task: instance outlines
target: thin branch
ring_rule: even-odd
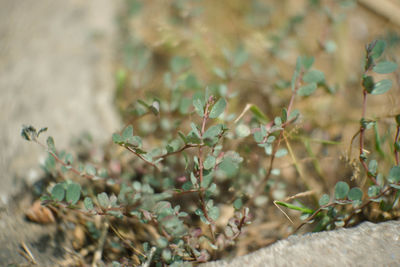
[[[274,146],[270,160],[268,169],[266,174],[262,180],[256,187],[257,188],[255,192],[249,199],[245,204],[245,206],[249,206],[253,204],[256,197],[263,193],[264,189],[268,182],[270,178],[273,168],[274,161],[276,157],[276,153],[278,150],[281,142],[283,138],[283,133],[285,129],[290,123],[294,121],[294,119],[287,121],[281,125],[282,129],[280,133],[277,141]],[[287,112],[287,118],[289,118],[292,110],[293,108],[295,98],[297,94],[297,92],[301,85],[302,76],[304,71],[302,70],[301,70],[296,82],[295,87],[293,91],[288,105]],[[273,127],[274,123],[270,126]]]
[[[398,124],[397,128],[394,142],[394,151],[396,163],[397,166],[399,166],[399,152],[397,148],[397,142],[399,142],[400,141],[399,137],[400,133],[400,127]]]
[[[153,163],[145,159],[142,155],[138,153],[130,147],[128,146],[123,145],[124,149],[125,148],[134,154],[142,160],[153,167],[159,172],[160,171],[158,167]]]
[[[167,153],[154,157],[154,159],[165,158],[172,155],[177,154],[189,148],[197,147],[201,146],[197,144],[185,144],[185,145],[176,151]]]
[[[52,151],[45,145],[39,141],[35,139],[36,140],[32,140],[44,148],[55,160],[70,171],[80,176],[91,180],[95,178],[95,176],[83,173],[82,173],[71,165],[66,163],[61,159],[57,156],[57,154]]]

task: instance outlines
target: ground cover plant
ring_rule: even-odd
[[[392,33],[381,39],[372,41],[357,50],[364,58],[350,75],[354,79],[344,86],[335,80],[339,74],[329,69],[323,72],[316,66],[324,55],[337,59],[336,45],[327,32],[343,19],[334,11],[349,5],[348,0],[324,5],[318,1],[309,1],[303,13],[289,16],[280,28],[270,24],[276,20],[270,6],[253,0],[240,15],[250,26],[241,30],[253,36],[273,26],[279,29],[268,35],[267,60],[261,56],[251,43],[241,43],[236,46],[213,50],[218,34],[207,36],[211,44],[204,37],[199,23],[210,14],[207,3],[200,4],[196,1],[172,1],[159,17],[172,21],[158,31],[163,40],[160,45],[149,45],[145,37],[140,38],[130,32],[128,25],[141,22],[136,16],[148,16],[148,6],[139,1],[127,1],[127,13],[121,17],[122,45],[121,66],[116,75],[117,88],[116,102],[126,123],[122,130],[112,136],[112,144],[100,149],[87,138],[77,141],[75,154],[57,149],[53,138],[41,141],[46,128],[38,130],[31,126],[22,128],[22,137],[44,147],[49,154],[43,166],[48,176],[41,198],[42,204],[54,213],[60,223],[70,225],[77,264],[105,262],[115,265],[179,266],[243,254],[271,243],[278,239],[300,231],[319,231],[354,225],[364,220],[379,221],[398,217],[400,192],[399,141],[400,118],[398,85],[393,86],[393,73],[398,69],[393,55],[396,39]],[[310,16],[318,14],[324,19],[325,27],[317,49],[308,54],[296,50],[297,59],[286,56],[292,51],[290,43]],[[192,26],[194,42],[189,42],[184,32],[186,23]],[[233,0],[231,9],[237,13],[244,6]],[[394,103],[382,113],[375,103],[388,105]],[[343,106],[343,99],[350,97],[351,108]],[[220,31],[228,31],[223,24]],[[191,57],[188,51],[196,51]]]

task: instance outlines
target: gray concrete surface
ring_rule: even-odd
[[[42,226],[24,220],[23,211],[30,206],[30,199],[25,198],[27,188],[22,185],[32,183],[41,176],[39,165],[40,158],[46,153],[35,144],[24,141],[20,135],[22,124],[30,124],[39,128],[45,126],[49,127],[48,134],[55,138],[57,147],[67,149],[71,138],[88,130],[100,146],[103,141],[110,140],[112,132],[120,128],[120,121],[112,105],[114,88],[113,65],[117,30],[116,17],[119,1],[99,0],[71,0],[65,1],[43,0],[0,0],[0,230],[0,266],[11,264],[30,266],[29,260],[23,257],[21,244],[25,244],[32,252],[39,266],[57,266],[67,251],[68,244],[55,224]]]
[[[116,8],[118,1],[98,0],[85,1],[81,0],[58,1],[48,0],[0,0],[0,181],[0,205],[8,202],[9,196],[16,192],[22,179],[33,179],[37,176],[38,164],[41,153],[40,148],[21,139],[20,132],[22,124],[31,124],[37,127],[49,126],[48,133],[54,137],[59,147],[66,148],[72,136],[77,136],[87,129],[98,141],[108,140],[113,131],[119,128],[118,117],[112,106],[114,84],[113,69],[114,44],[116,32]]]
[[[298,267],[321,266],[361,266],[365,267],[390,266],[400,266],[400,221],[392,221],[384,223],[376,224],[368,222],[362,224],[358,227],[333,231],[308,234],[301,236],[292,236],[285,240],[282,240],[270,246],[247,255],[235,259],[231,261],[217,261],[202,265],[201,267],[221,267],[225,266],[236,267],[253,266],[251,267],[272,266],[294,266]]]

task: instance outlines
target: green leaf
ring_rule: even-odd
[[[325,80],[325,76],[324,73],[318,70],[309,70],[303,77],[303,81],[307,83],[319,83],[324,81]]]
[[[254,139],[257,143],[261,143],[263,140],[263,136],[261,132],[262,131],[256,131],[255,133],[254,131],[253,137],[254,135]]]
[[[47,139],[47,146],[48,148],[51,152],[56,153],[56,150],[54,141],[53,137],[49,136]]]
[[[75,183],[72,183],[68,185],[66,191],[66,201],[72,204],[73,205],[77,203],[80,198],[81,191],[81,187],[79,184]]]
[[[348,194],[348,199],[352,201],[361,201],[362,199],[363,193],[361,189],[357,187],[355,187],[351,189]]]
[[[203,117],[204,115],[204,108],[201,100],[197,98],[194,98],[193,101],[193,105],[195,109],[195,110],[200,117]]]
[[[51,173],[54,169],[56,166],[56,161],[53,156],[49,153],[44,163],[44,166],[47,172]]]
[[[278,205],[286,207],[290,209],[300,211],[304,213],[311,214],[315,211],[308,208],[302,207],[301,207],[288,203],[280,201],[275,201],[274,203],[278,204]]]
[[[241,124],[237,126],[235,130],[238,137],[243,138],[249,136],[251,133],[250,129],[247,125],[243,124]]]
[[[282,109],[282,114],[281,118],[282,122],[286,122],[287,120],[287,114],[288,116],[287,111],[287,109],[285,108]]]
[[[141,148],[142,146],[142,139],[138,136],[132,136],[125,141],[128,144],[133,146],[134,147]]]
[[[299,110],[295,109],[293,110],[292,110],[288,118],[288,121],[290,121],[294,119],[294,120],[297,119],[298,116],[300,116],[300,114]]]
[[[276,152],[275,157],[280,158],[278,157],[282,157],[286,155],[287,155],[288,151],[284,148],[283,148],[281,149],[280,149]]]
[[[315,92],[316,88],[317,88],[317,84],[315,83],[310,83],[310,84],[303,86],[299,88],[297,94],[300,96],[308,96]]]
[[[172,141],[168,144],[167,144],[166,148],[168,153],[171,153],[177,151],[180,147],[180,145],[181,143],[179,139],[175,139]]]
[[[223,112],[226,106],[226,102],[224,98],[220,98],[214,105],[211,110],[209,114],[209,117],[213,119],[214,119],[220,116]]]
[[[46,132],[48,129],[48,127],[44,127],[40,129],[37,134],[37,136],[38,138],[40,134]]]
[[[346,198],[349,191],[349,186],[346,182],[340,181],[335,185],[335,198],[338,199],[342,199]]]
[[[110,202],[108,195],[104,192],[101,193],[96,196],[101,207],[106,208],[109,206]]]
[[[235,210],[238,210],[242,208],[243,204],[242,200],[243,199],[239,198],[237,199],[233,202],[233,206]]]
[[[219,208],[215,206],[211,207],[208,211],[208,216],[214,221],[215,221],[219,218],[220,214]]]
[[[319,205],[322,206],[329,204],[330,199],[329,195],[326,194],[322,195],[322,196],[319,201]]]
[[[203,135],[203,139],[209,138],[213,138],[216,137],[222,133],[222,125],[220,124],[216,124],[218,125],[214,125],[207,129],[205,133]]]
[[[384,51],[386,46],[386,42],[383,40],[377,40],[374,47],[373,48],[371,53],[371,57],[374,59],[376,59],[380,57]]]
[[[130,125],[129,126],[125,128],[122,134],[122,137],[125,142],[127,142],[129,138],[133,136],[133,127],[134,126]]]
[[[69,154],[66,154],[64,162],[69,165],[73,163],[73,158],[72,154],[68,153]]]
[[[197,127],[195,123],[192,122],[191,125],[192,132],[200,139],[200,132]]]
[[[395,166],[393,167],[392,167],[387,178],[390,183],[396,183],[400,182],[400,166]]]
[[[87,164],[85,167],[86,173],[90,175],[95,176],[96,174],[96,170],[94,166],[90,164]]]
[[[256,119],[261,123],[266,124],[268,121],[268,117],[261,111],[259,107],[253,104],[252,106],[251,104],[250,110]]]
[[[308,70],[313,65],[314,61],[314,57],[312,56],[301,56],[300,58],[299,56],[300,62],[300,64],[305,68],[303,69]]]
[[[85,197],[84,201],[84,205],[85,209],[89,211],[94,209],[94,207],[92,199],[89,197]]]
[[[213,156],[209,155],[204,162],[204,164],[203,164],[205,169],[208,170],[214,167],[216,163],[216,158]]]
[[[368,196],[371,197],[375,197],[379,195],[380,191],[380,187],[375,185],[371,186],[368,189]]]
[[[378,164],[376,160],[371,160],[369,163],[368,167],[371,174],[376,175]]]
[[[179,136],[185,144],[187,144],[187,140],[185,135],[181,132],[179,130],[178,134]]]
[[[64,199],[65,193],[64,185],[62,183],[58,183],[52,188],[51,193],[52,198],[58,200],[58,201],[62,201]]]
[[[189,113],[189,109],[191,105],[194,102],[189,98],[184,97],[180,99],[179,106],[179,112],[182,114],[187,114]]]
[[[239,46],[234,53],[233,64],[235,67],[239,67],[244,64],[247,60],[249,55],[245,49],[244,46]]]
[[[218,77],[222,79],[226,79],[226,75],[225,71],[220,68],[216,67],[214,67],[213,70],[214,74],[218,76]]]
[[[395,119],[398,126],[400,126],[400,114],[399,114],[395,116]]]
[[[115,132],[112,136],[112,141],[117,144],[119,144],[123,142],[124,141],[121,135],[120,135],[116,133]]]
[[[238,171],[239,167],[237,163],[233,161],[233,159],[229,157],[225,157],[222,161],[218,166],[220,170],[224,172],[228,178],[233,177]]]
[[[368,93],[372,93],[374,86],[374,80],[372,76],[363,76],[363,79],[362,84],[365,89]]]
[[[281,126],[282,124],[282,119],[279,117],[275,117],[274,120],[274,124],[277,126]]]
[[[387,61],[383,61],[378,63],[374,66],[373,71],[380,74],[387,74],[393,72],[397,69],[397,64],[394,62]]]
[[[392,81],[388,79],[385,79],[380,81],[376,83],[375,82],[374,88],[372,90],[371,94],[374,95],[378,95],[383,94],[389,90],[392,86]]]

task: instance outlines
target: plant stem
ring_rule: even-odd
[[[397,148],[397,147],[396,143],[400,141],[399,137],[400,133],[400,127],[398,124],[396,131],[396,133],[394,143],[394,151],[396,163],[397,166],[399,166],[399,152]]]
[[[268,182],[270,178],[273,168],[274,161],[276,157],[276,153],[278,150],[281,142],[283,138],[283,133],[285,129],[290,123],[294,121],[294,118],[293,120],[289,120],[285,122],[281,125],[282,129],[280,133],[277,141],[274,146],[270,160],[267,172],[264,178],[259,183],[256,187],[257,188],[255,192],[249,199],[245,204],[245,206],[250,206],[253,204],[256,197],[263,193],[264,189]],[[301,85],[302,75],[303,77],[304,70],[301,70],[298,77],[297,78],[296,84],[291,96],[288,106],[287,111],[287,117],[288,119],[293,108],[293,107],[296,94]],[[271,127],[275,124],[273,123],[272,122]],[[266,141],[267,136],[264,138]]]

